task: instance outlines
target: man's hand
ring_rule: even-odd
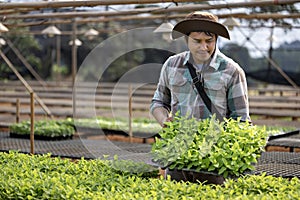
[[[166,123],[166,122],[170,122],[174,119],[173,118],[172,116],[168,117],[164,120],[162,127],[163,127],[163,128],[167,126]]]
[[[157,107],[159,108],[155,108],[152,113],[154,117],[161,126],[164,127],[166,126],[165,123],[166,122],[172,121],[173,118],[169,115],[169,113],[166,108],[161,107]]]

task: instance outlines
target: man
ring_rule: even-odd
[[[172,115],[178,112],[181,115],[188,115],[200,119],[210,118],[214,113],[218,115],[221,121],[224,117],[237,119],[240,116],[242,121],[250,121],[246,79],[244,72],[240,66],[231,59],[220,52],[216,45],[218,36],[221,36],[230,39],[229,33],[225,26],[219,23],[217,17],[211,13],[203,12],[194,12],[187,15],[185,19],[174,26],[172,33],[172,38],[176,39],[184,35],[186,39],[189,50],[170,57],[164,64],[162,68],[158,84],[151,104],[150,111],[157,121],[163,127],[166,121],[172,121]],[[197,77],[202,85],[206,94],[211,102],[212,108],[205,101],[203,95],[198,92],[188,68],[189,63],[196,69]]]

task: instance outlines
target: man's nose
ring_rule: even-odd
[[[204,50],[208,49],[207,48],[207,44],[204,42],[199,42],[198,46],[199,44],[199,49]]]

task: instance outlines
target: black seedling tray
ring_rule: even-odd
[[[275,135],[269,136],[268,141],[269,141],[280,138],[287,137],[295,135],[300,134],[300,130],[299,129],[297,130],[288,132]]]
[[[52,137],[48,136],[34,135],[34,139],[39,140],[55,141],[58,140],[65,140],[72,139],[73,137],[73,135],[69,136],[58,136]],[[13,138],[30,139],[30,135],[28,134],[24,135],[24,134],[13,133],[11,132],[10,131],[9,136]]]

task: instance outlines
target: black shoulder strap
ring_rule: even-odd
[[[193,82],[193,83],[197,89],[200,95],[206,106],[212,114],[214,113],[216,114],[216,118],[220,120],[220,121],[224,121],[223,120],[220,114],[217,109],[216,110],[214,103],[213,105],[210,99],[207,95],[204,89],[203,84],[201,78],[199,79],[197,75],[194,67],[188,62],[187,61],[186,65],[188,68],[192,78]]]

